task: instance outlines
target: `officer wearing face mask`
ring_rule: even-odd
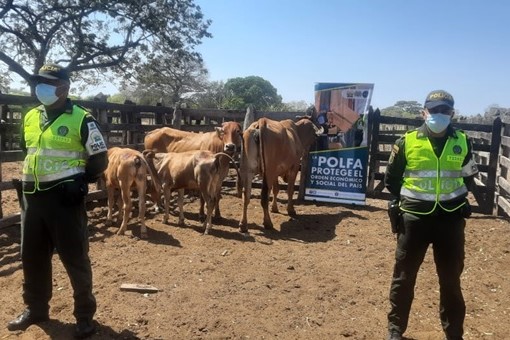
[[[96,301],[92,291],[92,271],[88,253],[89,249],[87,220],[85,197],[88,192],[88,183],[95,182],[106,168],[108,162],[106,145],[96,121],[84,108],[74,104],[67,98],[70,86],[68,71],[64,67],[54,64],[46,64],[30,79],[36,84],[35,93],[42,105],[31,110],[24,116],[21,133],[21,147],[26,155],[23,168],[22,238],[21,253],[24,274],[23,299],[27,307],[16,319],[10,322],[7,327],[11,331],[24,330],[32,324],[49,320],[49,304],[52,294],[52,256],[55,249],[69,276],[74,293],[74,315],[76,319],[75,336],[79,338],[86,338],[96,332],[93,319],[96,309]]]
[[[472,156],[471,143],[464,132],[453,128],[450,123],[454,113],[454,100],[451,94],[441,89],[428,93],[422,113],[425,123],[418,129],[408,132],[394,144],[386,171],[385,180],[386,188],[399,200],[400,214],[396,231],[397,239],[394,268],[390,291],[390,311],[388,315],[388,340],[400,340],[408,325],[408,319],[414,295],[414,288],[418,272],[428,248],[432,247],[440,288],[439,314],[442,326],[448,340],[462,339],[465,314],[465,303],[462,295],[460,278],[464,265],[464,239],[465,218],[469,217],[470,211],[466,196],[474,181],[473,177],[478,171]]]

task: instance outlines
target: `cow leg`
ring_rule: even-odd
[[[144,177],[144,179],[137,181],[137,187],[139,198],[139,203],[138,205],[139,209],[139,213],[138,217],[140,222],[141,227],[140,231],[142,240],[147,238],[147,230],[145,222],[146,204],[145,200],[146,188],[146,180]]]
[[[214,200],[215,204],[214,209],[215,215],[214,213],[214,218],[217,220],[221,219],[221,214],[220,210],[219,203],[221,196],[221,195],[219,192],[218,194]]]
[[[169,209],[171,194],[171,189],[169,184],[165,183],[163,184],[164,204],[164,214],[163,223],[168,224],[169,216]]]
[[[179,215],[179,219],[178,224],[180,225],[184,225],[184,218],[183,207],[184,193],[184,189],[179,189],[178,192],[178,199]]]
[[[112,219],[113,211],[115,200],[115,190],[113,187],[109,186],[107,188],[108,205],[108,209],[107,216],[105,224],[106,226],[110,226],[112,223]]]
[[[240,229],[238,230],[243,233],[244,233],[248,232],[247,227],[247,209],[250,202],[251,196],[252,182],[254,175],[254,174],[250,172],[243,176],[243,183],[242,187],[244,188],[243,195],[243,207],[242,216],[239,225]]]
[[[205,214],[204,209],[205,201],[201,193],[200,195],[200,202],[199,219],[201,221],[205,221]]]
[[[217,220],[221,219],[221,214],[220,209],[219,202],[221,198],[221,190],[222,188],[221,183],[218,187],[215,198],[214,199],[214,205],[215,213],[214,218]]]
[[[204,235],[210,234],[209,233],[212,227],[212,216],[213,210],[216,204],[216,198],[214,197],[205,197],[207,214],[206,219],[203,226],[204,226]]]
[[[123,211],[123,205],[122,195],[119,188],[118,195],[116,197],[117,213],[116,211],[113,215],[120,215]]]
[[[297,171],[291,171],[287,177],[288,181],[287,194],[288,194],[287,211],[288,215],[291,216],[296,216],[296,212],[294,206],[293,193],[294,195],[294,186],[297,175]]]
[[[279,191],[279,187],[278,176],[274,182],[273,181],[272,188],[273,197],[272,199],[271,212],[275,213],[279,213],[277,202],[277,198]]]
[[[263,224],[265,229],[274,229],[273,224],[271,220],[268,207],[269,205],[269,190],[268,181],[267,181],[265,176],[264,176],[262,185],[261,196],[261,205],[263,210],[264,216]]]
[[[120,182],[121,191],[120,189],[123,203],[123,216],[122,223],[119,230],[118,229],[117,235],[123,235],[127,228],[127,226],[129,219],[131,211],[131,209],[130,184]]]

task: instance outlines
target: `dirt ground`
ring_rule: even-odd
[[[280,193],[280,214],[272,214],[275,230],[264,231],[258,190],[254,190],[254,196],[249,208],[249,236],[244,236],[237,231],[242,205],[232,190],[225,190],[221,204],[223,219],[216,222],[210,235],[204,236],[198,217],[198,201],[186,204],[186,226],[177,226],[175,214],[169,225],[162,224],[162,214],[149,213],[147,241],[139,239],[140,231],[136,218],[132,220],[126,236],[116,236],[117,226],[105,227],[106,208],[97,207],[89,212],[91,256],[94,274],[94,290],[98,304],[97,315],[98,331],[91,339],[382,339],[386,336],[386,314],[388,310],[388,293],[393,263],[395,240],[390,231],[385,201],[368,199],[366,207],[306,203],[296,205],[298,218],[290,218],[285,211],[286,194]],[[464,339],[510,339],[510,227],[508,220],[476,214],[466,222],[466,260],[462,280],[467,309]],[[21,296],[22,279],[19,228],[11,227],[0,231],[0,339],[70,339],[73,331],[72,292],[68,278],[57,256],[54,257],[53,289],[49,321],[29,328],[24,332],[9,332],[4,326],[24,308]],[[419,275],[406,339],[443,339],[438,314],[438,285],[430,248]],[[161,290],[153,294],[120,291],[122,283],[148,284]],[[14,193],[2,192],[2,206],[6,215],[19,211]],[[17,173],[7,163],[3,169],[4,181]]]

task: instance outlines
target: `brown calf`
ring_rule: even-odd
[[[210,132],[200,133],[189,132],[166,127],[161,128],[148,132],[144,140],[144,146],[146,150],[152,150],[157,153],[172,152],[181,152],[197,150],[208,150],[214,153],[224,152],[231,156],[238,150],[240,150],[242,142],[242,129],[240,124],[232,121],[222,123],[222,127],[217,127],[214,131]],[[220,218],[221,214],[219,205],[221,185],[218,187],[215,211],[215,218]],[[228,174],[229,168],[222,168],[223,173],[219,175],[224,179]],[[204,215],[203,205],[200,206],[200,214]]]
[[[147,231],[145,223],[145,213],[146,209],[145,196],[147,189],[147,175],[150,175],[152,183],[151,187],[159,193],[161,186],[156,173],[151,168],[142,154],[137,150],[126,148],[113,147],[108,150],[109,163],[107,168],[104,173],[108,196],[108,206],[107,223],[111,223],[114,201],[115,190],[120,188],[120,196],[118,202],[119,210],[122,210],[123,216],[122,222],[117,234],[121,236],[125,232],[129,218],[132,204],[130,195],[132,190],[136,188],[139,199],[139,218],[141,226],[141,238],[147,238]]]
[[[217,198],[217,193],[220,189],[226,173],[225,168],[228,170],[231,157],[226,154],[221,152],[215,154],[207,150],[200,150],[177,153],[156,153],[154,157],[154,164],[162,184],[165,201],[164,223],[168,223],[170,194],[172,190],[178,190],[179,224],[184,224],[183,201],[184,189],[199,190],[206,207],[206,217],[203,225],[205,229],[204,234],[208,234],[212,226],[212,212],[216,204]]]

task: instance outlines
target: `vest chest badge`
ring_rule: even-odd
[[[453,145],[453,153],[459,155],[457,154],[461,154],[462,150],[462,149],[459,145],[455,145],[454,147]]]
[[[69,132],[69,128],[66,126],[60,126],[57,131],[58,135],[61,136],[66,136]]]

